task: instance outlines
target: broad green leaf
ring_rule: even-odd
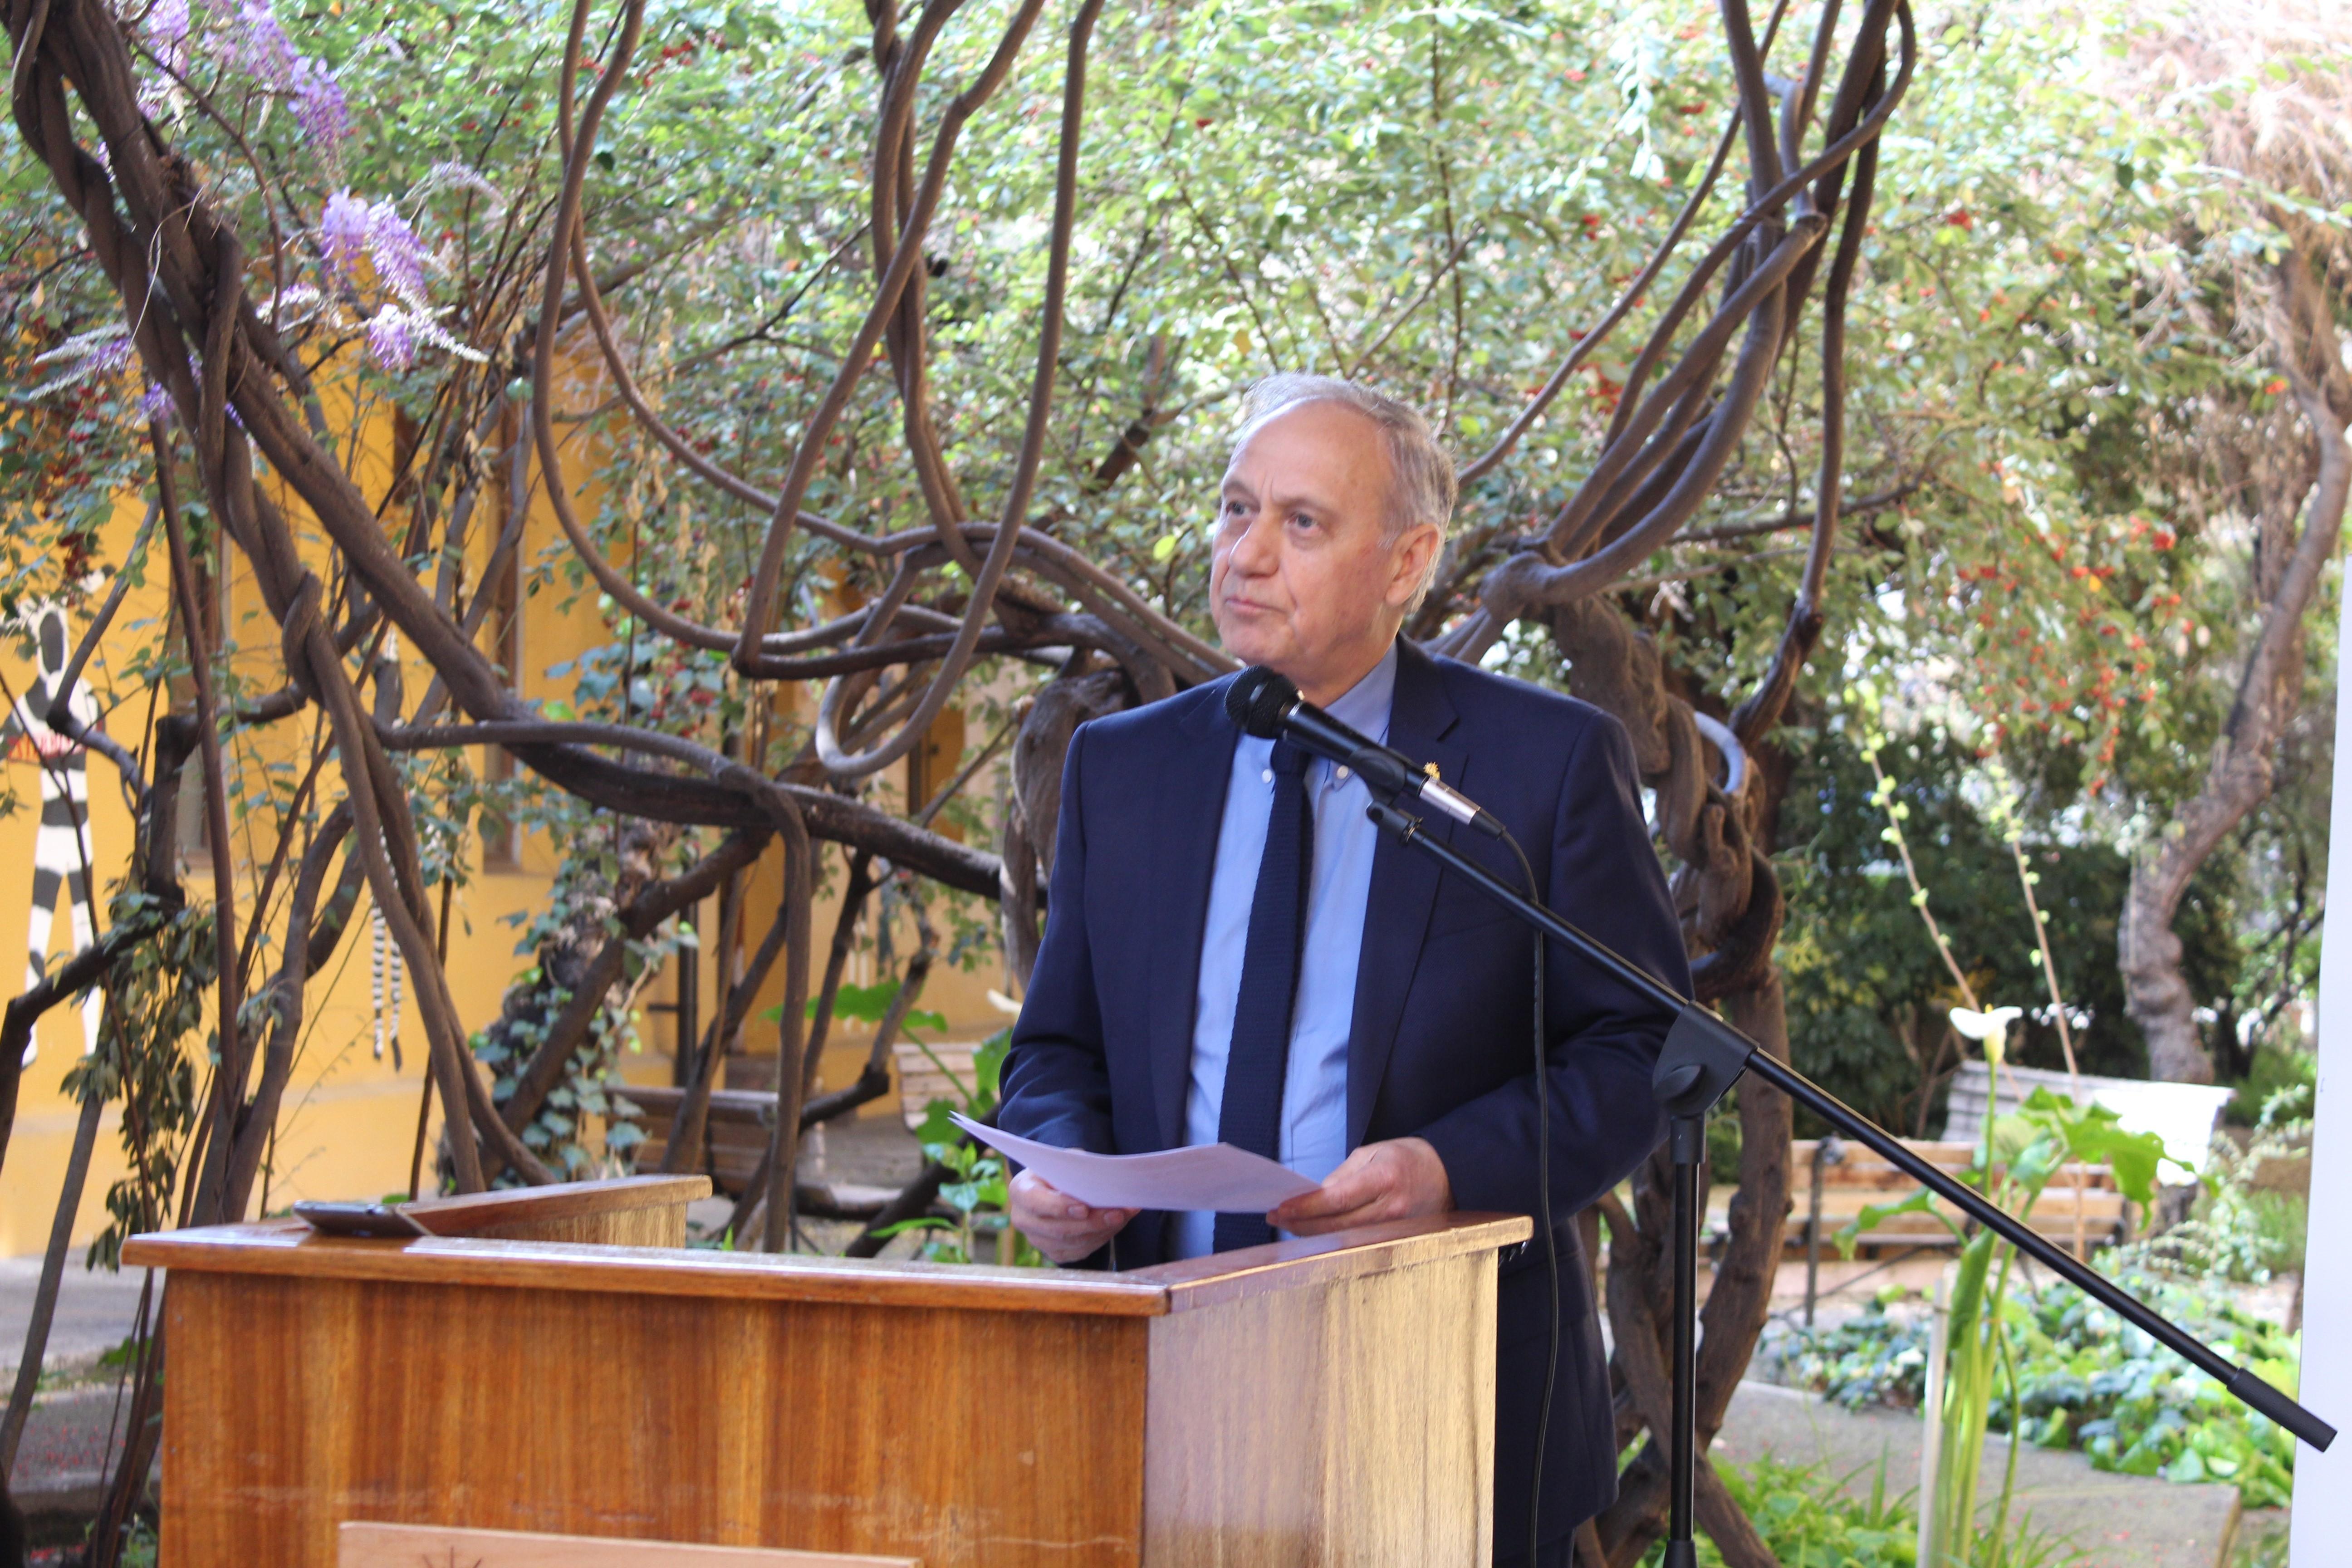
[[[1863,1235],[1876,1228],[1890,1217],[1916,1213],[1932,1215],[1949,1229],[1958,1230],[1935,1206],[1934,1194],[1924,1187],[1916,1190],[1901,1201],[1890,1204],[1866,1205],[1844,1226],[1834,1235],[1842,1257],[1851,1258]]]

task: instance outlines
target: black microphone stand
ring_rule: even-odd
[[[1919,1157],[1894,1136],[1845,1105],[1691,999],[1427,834],[1420,818],[1377,801],[1367,815],[1403,843],[1423,852],[1622,983],[1676,1013],[1654,1073],[1653,1090],[1670,1118],[1675,1256],[1669,1528],[1664,1568],[1696,1568],[1694,1522],[1696,1284],[1698,1225],[1698,1175],[1706,1112],[1742,1075],[1751,1072],[1851,1138],[1871,1148],[1924,1185],[2219,1382],[2233,1396],[2320,1452],[2330,1447],[2336,1429],[2247,1369],[2240,1368],[1977,1193]]]

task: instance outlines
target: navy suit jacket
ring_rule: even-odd
[[[1224,714],[1223,680],[1081,726],[1066,753],[1046,932],[1003,1074],[1002,1127],[1054,1144],[1125,1154],[1181,1145],[1202,932],[1233,750],[1241,731]],[[1532,936],[1501,904],[1385,835],[1374,858],[1348,1055],[1348,1145],[1418,1135],[1436,1148],[1460,1209],[1536,1214],[1538,1170],[1531,1015]],[[1640,805],[1631,746],[1620,723],[1593,706],[1421,651],[1402,643],[1387,743],[1440,773],[1500,818],[1524,848],[1552,909],[1679,991],[1689,990],[1684,944]],[[1561,1360],[1544,1462],[1543,1538],[1555,1541],[1614,1497],[1616,1460],[1609,1384],[1573,1216],[1633,1170],[1664,1134],[1649,1079],[1672,1015],[1553,944],[1546,977],[1552,1204],[1559,1241]],[[1548,1305],[1539,1242],[1502,1264],[1497,1343],[1496,1538],[1507,1556],[1522,1535],[1546,1353]],[[1515,887],[1524,881],[1506,846],[1433,816],[1432,830]],[[1147,1210],[1115,1242],[1121,1267],[1162,1261],[1167,1216]]]

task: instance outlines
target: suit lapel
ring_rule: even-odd
[[[1149,953],[1149,1062],[1161,1148],[1181,1144],[1206,911],[1238,730],[1223,716],[1220,682],[1195,703],[1180,725],[1181,742],[1164,761],[1152,793],[1150,879],[1139,895],[1153,900],[1159,910]]]
[[[1354,1150],[1363,1140],[1395,1042],[1402,1014],[1424,943],[1441,872],[1434,861],[1382,832],[1374,856],[1349,1038],[1348,1082],[1348,1147]],[[1402,638],[1387,744],[1408,758],[1435,764],[1447,783],[1460,782],[1467,751],[1436,665],[1410,641]],[[1454,826],[1449,819],[1434,818],[1429,829],[1451,844]]]

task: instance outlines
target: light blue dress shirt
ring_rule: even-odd
[[[1287,1167],[1318,1183],[1329,1175],[1346,1156],[1348,1046],[1378,829],[1364,814],[1371,796],[1357,776],[1318,758],[1307,773],[1315,825],[1305,935],[1292,1020],[1280,1125],[1279,1159]],[[1244,735],[1236,745],[1222,820],[1203,931],[1184,1127],[1187,1146],[1218,1142],[1223,1095],[1253,902],[1271,813],[1273,741]],[[1390,723],[1398,656],[1393,644],[1379,664],[1327,710],[1336,720],[1384,743]],[[1192,1211],[1173,1215],[1171,1257],[1190,1258],[1213,1251],[1213,1214]]]

